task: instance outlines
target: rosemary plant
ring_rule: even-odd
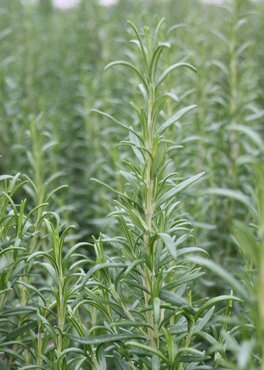
[[[123,0],[106,7],[100,0],[82,1],[69,10],[54,8],[51,0],[0,0],[0,318],[0,370],[74,370],[145,369],[210,370],[263,370],[263,182],[263,50],[261,46],[263,30],[263,1],[240,0],[224,1],[220,4],[206,0]],[[123,18],[136,19],[138,24],[150,25],[140,30],[130,21],[130,33],[124,33]],[[106,66],[107,74],[102,77],[103,69],[112,55],[118,60]],[[171,27],[165,27],[163,21],[156,25],[164,15]],[[253,185],[254,165],[257,173],[255,190]]]
[[[116,66],[124,66],[133,71],[139,80],[138,88],[142,96],[140,105],[132,103],[137,115],[134,125],[122,123],[112,116],[97,110],[93,111],[109,118],[114,123],[128,130],[129,138],[121,144],[130,148],[130,154],[124,161],[125,168],[119,172],[124,182],[124,189],[120,192],[104,184],[117,195],[115,210],[112,214],[118,222],[122,235],[114,239],[104,236],[103,241],[114,247],[117,253],[109,262],[98,265],[97,269],[117,270],[108,275],[107,283],[93,276],[100,286],[105,285],[106,295],[105,303],[109,308],[109,322],[105,322],[108,335],[92,339],[104,342],[114,342],[110,353],[122,369],[127,362],[128,368],[157,369],[187,369],[189,362],[195,363],[196,369],[201,368],[212,357],[204,352],[204,346],[196,340],[203,334],[214,310],[214,303],[223,299],[234,299],[228,296],[201,302],[192,292],[192,283],[204,273],[190,261],[189,256],[193,254],[205,254],[203,250],[192,245],[191,227],[180,211],[180,192],[202,179],[203,172],[179,182],[178,173],[171,172],[169,154],[176,149],[173,140],[166,137],[167,130],[196,106],[188,106],[175,113],[164,122],[162,118],[162,111],[170,95],[163,92],[165,82],[168,77],[173,78],[173,71],[179,68],[196,69],[186,62],[179,62],[170,66],[163,72],[159,72],[159,60],[163,51],[170,46],[167,42],[159,42],[159,33],[164,21],[161,21],[153,33],[145,26],[143,36],[133,23],[129,22],[136,38],[130,42],[139,50],[141,63],[139,67],[127,61],[116,61],[109,64],[106,69]],[[123,342],[117,343],[119,332]],[[91,343],[90,339],[80,343]],[[131,336],[135,336],[135,340],[131,340]]]

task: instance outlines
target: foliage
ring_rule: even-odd
[[[264,319],[263,306],[264,241],[263,98],[263,54],[260,35],[264,26],[262,1],[232,0],[219,6],[198,1],[124,0],[113,6],[104,8],[95,0],[83,0],[71,11],[54,9],[50,1],[29,2],[17,0],[0,0],[0,86],[0,368],[5,370],[20,369],[85,370],[124,369],[177,369],[182,370],[215,369],[264,370]],[[148,27],[138,27],[129,20],[126,34],[126,17]]]

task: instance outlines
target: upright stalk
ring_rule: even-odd
[[[119,274],[117,286],[120,286],[121,294],[112,289],[109,301],[113,300],[122,308],[123,316],[127,317],[136,334],[140,336],[142,342],[130,342],[130,346],[146,350],[149,354],[146,365],[139,359],[135,361],[133,352],[129,358],[129,362],[133,359],[136,368],[148,369],[150,365],[153,369],[167,368],[173,370],[180,360],[171,348],[171,334],[166,330],[166,341],[164,337],[164,319],[174,325],[182,314],[175,309],[173,294],[162,290],[171,279],[177,279],[172,272],[176,267],[178,262],[176,249],[188,238],[188,229],[180,225],[182,220],[178,223],[179,216],[175,199],[176,194],[201,178],[203,173],[194,176],[178,184],[176,173],[170,173],[168,169],[169,159],[169,146],[170,140],[166,139],[167,129],[172,129],[174,125],[184,114],[193,109],[194,105],[181,109],[164,122],[164,108],[170,95],[162,93],[163,83],[170,74],[178,68],[185,67],[195,71],[194,67],[184,62],[175,63],[158,76],[158,66],[162,52],[169,47],[168,43],[158,42],[159,33],[163,20],[158,25],[153,35],[146,26],[142,35],[134,25],[129,22],[136,36],[136,40],[131,41],[138,47],[140,58],[142,63],[139,68],[127,61],[118,61],[110,63],[105,69],[118,65],[126,66],[135,72],[139,80],[139,90],[142,95],[140,105],[132,104],[137,113],[139,124],[136,128],[125,125],[110,115],[94,109],[98,113],[109,118],[115,123],[129,130],[129,141],[125,142],[135,154],[133,159],[128,159],[126,163],[130,171],[121,171],[127,181],[127,190],[119,191],[118,208],[114,213],[124,233],[122,240],[121,258],[130,267],[127,273]],[[128,277],[141,292],[140,302],[131,309],[131,303],[135,298],[123,293],[126,289],[120,281],[127,281]],[[181,342],[188,352],[192,338],[192,328]],[[137,321],[144,315],[142,327],[138,328]],[[169,316],[166,307],[171,304],[172,312]],[[168,350],[170,354],[168,359]]]

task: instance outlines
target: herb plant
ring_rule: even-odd
[[[123,369],[234,370],[264,370],[263,325],[263,120],[263,52],[261,35],[264,28],[263,1],[237,0],[219,2],[200,0],[122,0],[106,7],[100,0],[81,0],[71,9],[57,9],[51,0],[0,0],[0,358],[0,369],[93,370]],[[129,21],[129,32],[124,32],[127,17],[140,26]]]

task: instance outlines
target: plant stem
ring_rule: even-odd
[[[145,208],[145,216],[147,228],[147,232],[144,236],[144,244],[145,252],[147,256],[151,253],[149,244],[150,240],[150,234],[152,230],[152,221],[154,204],[153,195],[153,183],[152,166],[153,144],[153,121],[152,116],[153,102],[155,101],[154,88],[150,86],[148,105],[147,120],[147,136],[146,145],[148,150],[146,164],[146,185]],[[152,294],[152,290],[151,281],[153,285],[153,281],[152,279],[156,275],[151,272],[146,264],[144,265],[143,280],[143,284],[147,291],[151,293],[144,292],[145,305],[148,306]],[[151,310],[147,310],[146,315],[147,322],[150,327],[148,329],[148,335],[149,341],[151,346],[155,348],[157,347],[152,328],[153,328],[154,324],[153,319],[153,314]]]

